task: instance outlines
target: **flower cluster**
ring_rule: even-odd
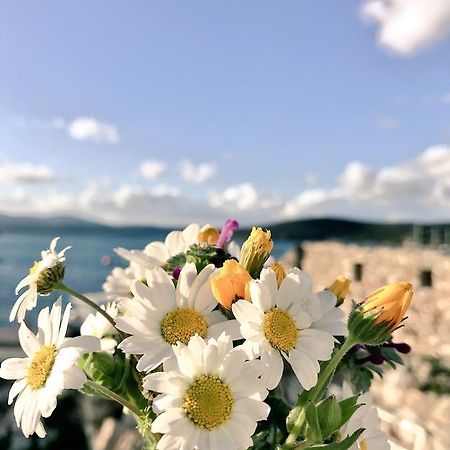
[[[10,319],[20,321],[19,338],[27,357],[4,360],[0,369],[0,377],[15,380],[8,397],[10,405],[16,397],[14,415],[25,436],[46,434],[41,419],[49,416],[55,408],[57,396],[65,389],[79,389],[87,394],[105,396],[120,403],[131,412],[151,448],[198,450],[292,447],[348,448],[387,449],[386,435],[378,430],[375,408],[361,405],[369,402],[368,396],[350,395],[339,402],[326,394],[337,368],[349,350],[356,346],[385,344],[402,321],[412,297],[412,285],[404,282],[378,289],[363,302],[355,305],[348,323],[340,306],[349,293],[350,281],[341,275],[323,291],[315,292],[311,277],[297,267],[289,268],[271,258],[274,243],[270,231],[255,227],[240,247],[232,238],[239,224],[229,219],[221,229],[193,224],[183,230],[170,232],[163,242],[151,242],[142,250],[115,249],[129,264],[124,268],[114,268],[103,286],[109,304],[99,305],[64,284],[65,251],[55,252],[56,238],[17,288],[28,287],[12,308]],[[94,308],[81,325],[79,337],[65,338],[71,304],[62,312],[61,300],[39,312],[38,334],[33,334],[24,323],[25,313],[36,306],[40,295],[47,295],[54,291],[64,292]],[[295,377],[297,385],[294,403],[285,398],[283,385],[290,375]],[[287,421],[285,426],[280,425],[283,415]]]

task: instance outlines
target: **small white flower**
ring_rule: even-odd
[[[361,405],[357,411],[353,414],[348,422],[341,428],[340,433],[342,438],[352,434],[357,430],[361,428],[365,429],[358,439],[348,450],[389,450],[390,446],[386,434],[380,430],[380,422],[377,409],[374,405],[372,396],[368,391],[358,397],[357,403]],[[343,389],[344,398],[350,397],[354,395],[349,385],[345,382]]]
[[[200,226],[197,224],[191,224],[182,231],[171,231],[166,237],[164,242],[155,241],[148,244],[143,251],[137,250],[128,250],[121,247],[114,249],[121,257],[140,266],[143,271],[151,269],[165,265],[170,258],[181,253],[185,253],[193,244],[198,243],[198,238],[200,231]]]
[[[217,340],[211,339],[206,342],[198,336],[191,337],[188,345],[178,344],[174,348],[175,357],[164,364],[164,372],[158,372],[147,375],[144,381],[144,388],[163,393],[156,397],[153,404],[154,411],[161,414],[152,422],[152,432],[164,434],[158,443],[156,448],[160,450],[223,450],[231,450],[246,449],[254,444],[251,438],[256,428],[257,422],[267,418],[270,408],[263,400],[267,394],[264,385],[260,379],[262,366],[258,360],[248,361],[246,352],[239,346],[233,349],[231,337],[223,334]]]
[[[40,311],[38,319],[39,332],[35,336],[23,322],[19,329],[19,339],[22,347],[27,356],[23,358],[11,358],[3,361],[0,367],[0,378],[15,380],[9,393],[8,404],[11,404],[16,397],[14,412],[17,426],[22,428],[23,433],[27,438],[34,433],[43,438],[46,434],[40,417],[49,417],[57,405],[57,398],[64,389],[80,389],[86,381],[86,376],[76,364],[78,360],[84,353],[100,350],[100,344],[97,338],[90,336],[82,336],[66,339],[65,335],[69,320],[71,305],[67,305],[61,318],[61,300],[59,299],[53,306],[50,312],[48,307]]]
[[[20,324],[23,320],[27,310],[31,310],[37,305],[37,299],[39,295],[48,295],[51,291],[54,284],[62,279],[64,275],[64,265],[62,264],[65,260],[64,253],[72,247],[69,246],[57,253],[55,249],[59,236],[52,240],[48,249],[41,252],[41,260],[35,262],[28,275],[20,281],[16,288],[16,296],[22,288],[28,286],[28,289],[22,293],[15,303],[11,311],[9,318],[10,322],[14,320],[16,316]]]
[[[80,328],[80,334],[87,336],[94,336],[100,339],[101,349],[103,351],[112,353],[117,345],[117,341],[113,336],[117,334],[117,330],[112,325],[103,315],[98,312],[90,313],[85,319]],[[107,312],[113,319],[116,319],[119,313],[117,302],[110,302],[105,305],[101,305],[101,308]]]
[[[115,267],[107,278],[103,285],[103,289],[106,293],[107,297],[111,299],[126,297],[131,299],[131,282],[135,280],[145,281],[145,272],[154,268],[164,266],[170,258],[179,254],[187,251],[191,245],[198,243],[198,236],[200,232],[200,226],[197,224],[191,224],[182,231],[172,231],[166,237],[164,242],[156,241],[147,244],[144,250],[130,250],[120,247],[115,249],[116,253],[130,263],[126,268]]]
[[[137,365],[139,371],[151,371],[173,355],[172,345],[181,342],[187,344],[192,336],[196,334],[204,338],[211,337],[217,337],[224,331],[231,335],[234,340],[240,338],[239,326],[236,320],[227,320],[221,312],[213,309],[218,305],[211,291],[210,278],[216,268],[211,264],[204,268],[197,276],[196,264],[188,263],[182,269],[175,289],[173,279],[161,268],[157,267],[151,271],[147,271],[146,285],[137,280],[130,284],[134,299],[121,299],[120,304],[128,315],[117,318],[116,323],[119,329],[131,335],[120,343],[118,347],[127,353],[142,355]]]
[[[132,297],[130,287],[133,280],[139,279],[139,275],[133,266],[138,266],[134,264],[130,264],[128,267],[124,268],[119,267],[115,267],[107,277],[102,287],[108,299],[113,299],[125,297],[130,298]]]
[[[319,362],[330,359],[334,346],[334,339],[331,333],[325,329],[327,324],[321,324],[322,314],[320,301],[317,296],[312,290],[312,282],[310,276],[296,268],[290,269],[278,288],[275,272],[270,267],[262,270],[259,280],[253,280],[250,284],[250,293],[251,301],[241,300],[232,305],[233,314],[240,323],[241,332],[246,341],[244,345],[254,357],[260,357],[264,365],[268,368],[266,380],[268,389],[274,389],[280,382],[283,370],[283,358],[287,360],[303,388],[307,391],[317,384],[318,374],[320,369]],[[319,328],[314,327],[315,323],[319,323]]]

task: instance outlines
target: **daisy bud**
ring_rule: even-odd
[[[341,407],[334,396],[330,396],[320,402],[317,406],[318,417],[319,425],[323,435],[328,436],[336,430],[342,425],[343,420],[343,416],[342,412]]]
[[[216,228],[215,228],[210,225],[205,225],[200,231],[198,235],[198,242],[211,245],[215,245],[219,237],[219,233]]]
[[[340,306],[343,302],[346,296],[348,295],[350,287],[352,281],[340,274],[336,279],[326,290],[332,292],[336,296],[337,300],[336,306]]]
[[[286,275],[286,271],[283,264],[278,261],[271,264],[270,267],[274,272],[276,277],[276,280],[279,288]]]
[[[255,278],[257,278],[269,256],[273,247],[273,243],[270,230],[264,231],[259,227],[253,227],[249,237],[247,239],[242,246],[240,256],[240,264]]]
[[[27,310],[31,310],[36,306],[39,295],[47,295],[54,290],[57,284],[63,279],[65,270],[65,252],[72,247],[67,247],[57,253],[56,248],[59,237],[55,237],[51,242],[49,248],[41,252],[41,260],[35,262],[31,268],[28,275],[20,281],[16,288],[16,296],[24,288],[28,288],[26,291],[22,292],[16,301],[10,313],[9,320],[12,321],[17,317],[19,324],[23,321]]]
[[[226,261],[225,261],[222,268],[218,270],[211,280],[211,286],[213,294],[216,299],[222,306],[228,310],[230,310],[233,303],[240,299],[250,300],[249,288],[249,284],[252,279],[250,275],[236,260],[231,259]]]
[[[62,262],[58,262],[53,266],[40,271],[39,262],[36,262],[30,270],[30,275],[36,277],[35,280],[37,288],[37,293],[41,295],[46,295],[50,293],[53,289],[56,283],[64,279],[65,267]]]
[[[378,289],[370,293],[364,302],[356,307],[350,315],[348,325],[350,331],[360,342],[372,345],[378,345],[387,341],[393,331],[399,327],[400,323],[404,320],[405,314],[412,300],[413,291],[411,283],[407,282],[394,283]]]

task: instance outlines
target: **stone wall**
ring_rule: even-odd
[[[389,424],[391,436],[402,444],[404,448],[439,450],[450,449],[450,396],[424,391],[423,387],[429,379],[432,366],[428,359],[436,361],[450,368],[450,255],[432,249],[408,247],[362,246],[331,242],[303,243],[302,269],[312,275],[317,290],[325,288],[340,274],[355,280],[355,265],[359,264],[362,269],[361,281],[353,281],[349,298],[361,301],[371,291],[386,284],[404,280],[412,282],[414,286],[414,295],[405,327],[395,332],[395,342],[405,341],[412,346],[412,353],[405,358],[405,366],[395,371],[388,371],[383,380],[376,380],[373,386],[373,391],[380,406],[387,412],[386,416],[396,418]],[[294,265],[298,252],[294,251],[286,255],[286,264]],[[419,433],[414,424],[420,424],[426,431],[426,437],[412,436]],[[345,306],[347,310],[351,307],[351,301],[347,300]],[[421,286],[430,282],[430,271],[432,286]]]

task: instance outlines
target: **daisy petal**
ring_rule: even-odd
[[[238,321],[242,324],[248,322],[254,322],[261,323],[265,314],[254,305],[250,302],[246,300],[239,300],[232,305],[232,310],[234,315]]]
[[[64,389],[81,389],[87,380],[85,373],[77,366],[74,366],[64,372]]]
[[[262,378],[264,383],[267,387],[270,390],[274,389],[279,383],[281,379],[283,371],[283,360],[279,351],[273,349],[268,350],[270,351],[262,352],[261,357],[261,361],[263,365],[265,370],[263,371]]]
[[[19,340],[22,348],[29,357],[31,357],[40,349],[40,344],[37,338],[28,328],[25,323],[22,323],[19,329]]]
[[[208,332],[208,337],[212,337],[217,339],[223,332],[231,336],[232,340],[237,340],[242,339],[242,336],[239,322],[236,320],[226,320],[226,321],[219,323],[213,325],[209,327]]]
[[[320,368],[319,364],[317,360],[313,360],[303,351],[294,349],[289,355],[286,359],[287,359],[293,370],[297,378],[305,390],[309,390],[316,385]]]
[[[0,376],[1,378],[13,380],[14,379],[21,379],[26,377],[27,367],[30,361],[29,358],[11,358],[3,361],[0,367]]]

